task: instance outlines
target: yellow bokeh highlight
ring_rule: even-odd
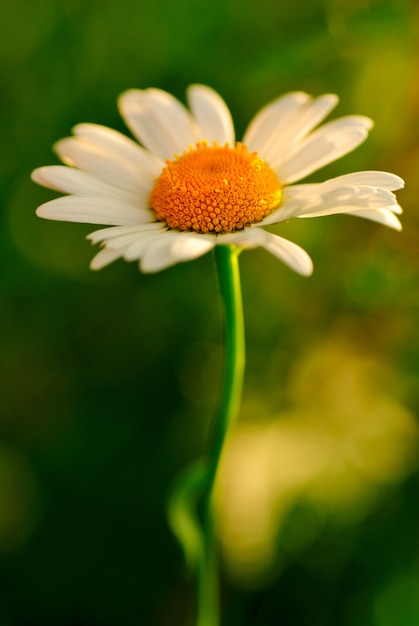
[[[240,424],[230,439],[223,461],[218,484],[218,513],[219,531],[228,569],[239,584],[253,586],[263,582],[272,570],[279,565],[277,545],[288,540],[281,538],[281,531],[294,507],[302,503],[315,512],[313,519],[309,516],[298,537],[294,532],[291,544],[283,545],[288,553],[298,550],[317,530],[318,519],[334,518],[345,524],[357,522],[372,510],[382,489],[404,477],[413,467],[418,435],[418,429],[412,414],[388,392],[388,381],[392,379],[392,372],[375,358],[365,357],[344,340],[331,340],[309,351],[294,369],[288,389],[291,408],[284,412],[269,415],[263,397],[252,397],[243,410],[247,419]]]

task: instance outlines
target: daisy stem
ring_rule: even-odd
[[[213,504],[215,481],[226,437],[239,412],[241,400],[245,363],[245,344],[243,311],[238,256],[241,249],[235,246],[215,246],[215,256],[220,292],[223,304],[225,320],[225,332],[224,375],[221,399],[218,414],[214,427],[208,461],[208,470],[204,495],[203,526],[203,552],[198,572],[198,609],[197,626],[220,626],[218,564]]]

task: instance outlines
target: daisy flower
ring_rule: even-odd
[[[80,124],[74,127],[74,136],[59,141],[54,148],[65,165],[41,167],[32,172],[33,180],[46,187],[68,194],[39,206],[36,215],[49,219],[97,224],[110,226],[91,233],[87,238],[103,247],[91,262],[91,269],[100,269],[119,258],[139,262],[142,272],[155,272],[180,262],[197,258],[219,245],[232,245],[244,249],[263,247],[299,273],[309,275],[312,271],[312,261],[306,252],[294,243],[265,229],[295,217],[306,218],[345,213],[370,219],[400,231],[401,226],[397,216],[401,210],[392,192],[403,187],[403,181],[394,174],[378,171],[364,171],[347,174],[319,183],[295,184],[322,167],[349,153],[365,140],[373,124],[369,118],[356,115],[346,116],[318,126],[339,101],[336,95],[328,94],[315,98],[301,92],[288,93],[264,107],[250,123],[241,142],[236,142],[231,114],[222,98],[210,87],[192,84],[187,91],[189,110],[173,96],[159,89],[130,90],[120,95],[119,106],[122,116],[138,143],[116,131],[96,124]]]

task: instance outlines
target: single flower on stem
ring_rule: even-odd
[[[241,250],[261,246],[302,275],[312,274],[312,262],[308,254],[296,244],[265,229],[294,217],[305,218],[344,213],[366,218],[400,230],[401,226],[397,216],[402,212],[392,192],[403,187],[403,181],[394,174],[377,171],[351,173],[319,183],[293,184],[351,151],[365,140],[372,125],[371,119],[360,116],[347,116],[317,127],[337,103],[337,96],[327,95],[314,98],[302,92],[288,93],[263,108],[250,123],[241,143],[236,141],[230,112],[221,97],[209,87],[195,84],[188,89],[189,112],[174,96],[157,89],[131,90],[121,95],[119,105],[124,120],[142,146],[116,131],[94,124],[79,124],[74,129],[74,136],[57,142],[56,150],[65,165],[41,167],[33,172],[32,178],[41,185],[69,194],[41,205],[37,211],[38,216],[50,219],[109,225],[87,236],[94,243],[102,243],[102,248],[92,261],[91,269],[99,269],[119,258],[139,262],[142,272],[156,272],[182,261],[193,260],[214,248],[221,297],[225,315],[224,383],[208,456],[183,472],[173,489],[169,507],[169,518],[198,582],[196,626],[220,626],[216,538],[213,519],[213,492],[225,438],[239,412],[242,391],[245,359],[244,325],[238,259]]]
[[[250,123],[241,143],[236,143],[232,118],[226,105],[219,95],[206,85],[192,85],[188,90],[189,111],[169,93],[158,89],[130,90],[122,94],[119,101],[121,114],[135,137],[142,145],[111,129],[96,124],[79,124],[74,129],[74,136],[57,142],[55,149],[66,166],[47,166],[36,169],[31,176],[39,184],[69,194],[41,205],[36,212],[39,216],[49,219],[110,225],[87,236],[94,243],[101,243],[103,248],[92,260],[91,269],[99,269],[119,258],[139,261],[142,272],[155,272],[180,262],[197,258],[219,245],[234,245],[243,249],[261,246],[301,274],[308,275],[312,272],[311,258],[297,245],[269,231],[264,227],[286,221],[293,217],[306,218],[344,213],[375,220],[400,231],[401,226],[397,216],[401,210],[392,192],[403,187],[403,181],[394,174],[377,171],[365,171],[348,174],[319,183],[293,184],[350,152],[365,140],[373,124],[369,118],[356,115],[346,116],[317,127],[337,104],[337,96],[329,94],[314,98],[302,92],[293,92],[280,97],[261,110]]]

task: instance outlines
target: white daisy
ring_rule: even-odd
[[[142,272],[156,272],[179,262],[197,258],[218,245],[235,245],[245,249],[262,246],[299,273],[309,275],[312,271],[311,259],[304,249],[264,228],[296,217],[304,218],[346,213],[376,221],[398,230],[402,228],[397,217],[401,210],[392,192],[403,187],[403,180],[391,173],[376,171],[355,172],[319,183],[293,184],[351,151],[365,140],[373,122],[364,116],[345,116],[316,128],[337,104],[337,96],[328,94],[315,98],[301,92],[287,93],[262,109],[251,122],[244,135],[242,143],[236,143],[232,118],[226,105],[219,95],[207,86],[191,85],[187,93],[190,112],[169,93],[156,89],[130,90],[122,94],[119,103],[122,116],[135,137],[142,145],[111,129],[96,124],[79,124],[74,129],[74,136],[57,142],[55,149],[66,166],[47,166],[35,170],[31,177],[39,184],[69,194],[41,205],[36,214],[48,219],[110,225],[87,236],[94,243],[102,243],[102,249],[92,260],[91,267],[98,270],[119,258],[139,261]]]

